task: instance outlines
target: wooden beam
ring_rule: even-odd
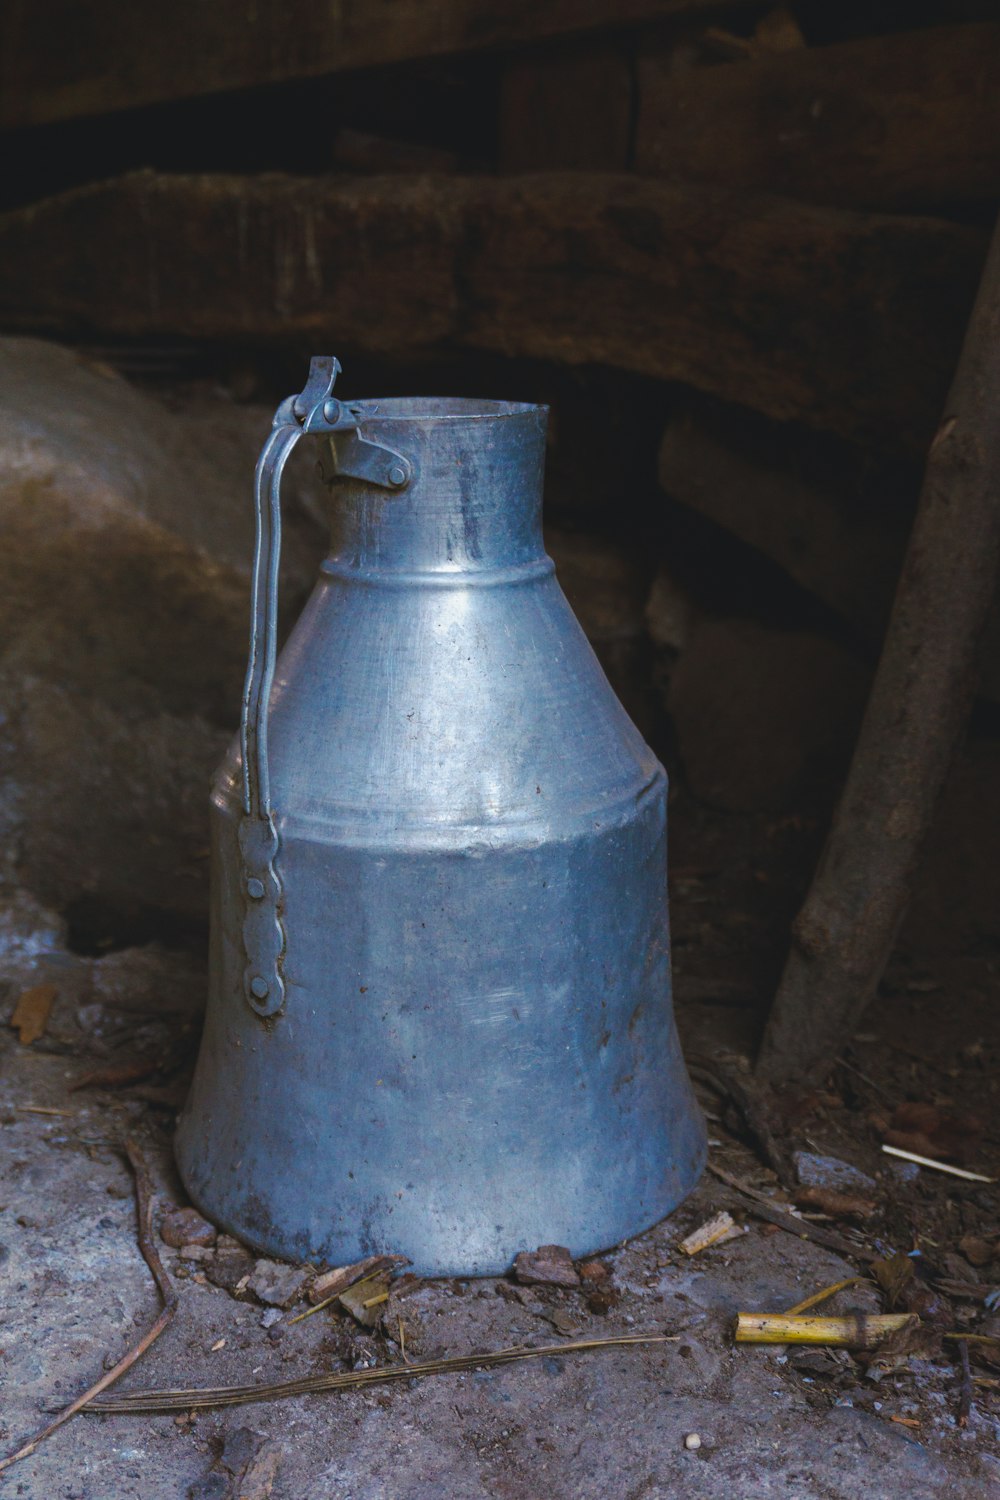
[[[506,60],[500,79],[498,169],[506,174],[545,170],[627,171],[633,127],[634,82],[631,61],[626,48],[602,42],[581,46],[525,50]]]
[[[640,106],[636,142],[636,167],[643,173],[787,195],[813,202],[879,210],[942,211],[956,205],[993,204],[1000,198],[1000,24],[983,23],[929,29],[676,72],[672,50],[640,57],[638,68]]]
[[[130,0],[48,0],[43,13],[21,0],[0,7],[0,129],[71,119],[224,91],[499,46],[508,46],[613,26],[752,8],[761,0],[532,0],[531,4],[498,4],[496,0],[322,0],[310,5],[246,4],[244,0],[178,0],[156,9]]]
[[[65,335],[142,336],[305,343],[395,357],[462,348],[575,364],[598,363],[696,387],[767,413],[894,448],[921,446],[931,431],[960,342],[985,248],[981,232],[933,220],[854,214],[623,176],[537,175],[514,179],[408,177],[298,179],[285,177],[161,176],[147,172],[80,189],[0,218],[0,318],[7,328]]]

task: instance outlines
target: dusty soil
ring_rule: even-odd
[[[874,1381],[850,1354],[733,1345],[736,1311],[784,1311],[817,1289],[857,1272],[860,1264],[754,1218],[751,1202],[709,1174],[680,1210],[646,1234],[604,1255],[616,1294],[607,1312],[592,1311],[582,1291],[518,1286],[514,1279],[420,1283],[393,1304],[395,1322],[369,1333],[343,1311],[289,1323],[305,1302],[275,1316],[244,1290],[237,1297],[207,1280],[202,1263],[160,1246],[181,1298],[176,1320],[120,1389],[281,1381],[303,1374],[400,1361],[400,1317],[410,1359],[621,1333],[671,1334],[670,1343],[554,1357],[503,1367],[188,1415],[79,1416],[0,1478],[0,1494],[32,1500],[215,1500],[272,1495],[277,1500],[523,1500],[655,1500],[669,1496],[870,1500],[870,1496],[979,1497],[1000,1491],[1000,1392],[978,1384],[968,1425],[958,1426],[959,1368],[947,1343]],[[156,1179],[160,1208],[185,1202],[169,1158],[174,1112],[184,1090],[201,996],[198,954],[92,959],[29,949],[7,962],[3,1020],[27,984],[50,979],[59,992],[43,1035],[29,1045],[0,1027],[0,1207],[2,1451],[10,1451],[124,1352],[157,1315],[157,1296],[137,1248],[133,1183],[118,1145],[127,1132],[140,1138]],[[876,1254],[920,1249],[928,1277],[944,1286],[955,1329],[987,1327],[983,1297],[1000,1278],[1000,1260],[975,1268],[957,1248],[963,1236],[1000,1236],[999,1189],[920,1170],[907,1181],[880,1151],[879,1118],[907,1099],[976,1112],[985,1127],[969,1164],[992,1176],[1000,1169],[996,1115],[1000,1071],[995,944],[910,926],[895,958],[883,994],[824,1089],[778,1102],[775,1117],[788,1147],[837,1156],[875,1178],[877,1213],[859,1228],[819,1221]],[[751,1046],[817,830],[798,822],[711,814],[681,799],[674,803],[673,917],[679,1023],[689,1052]],[[785,1196],[712,1091],[704,1091],[716,1165],[782,1202]],[[677,1247],[688,1231],[724,1207],[747,1232],[690,1260]],[[119,1087],[69,1090],[87,1071],[130,1063],[153,1052],[168,1063],[160,1073]],[[882,1294],[865,1285],[842,1292],[833,1310],[882,1308]],[[241,1482],[235,1453],[265,1456]],[[977,1378],[1000,1375],[975,1363]]]

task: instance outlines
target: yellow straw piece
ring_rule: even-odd
[[[917,1321],[913,1314],[873,1314],[855,1313],[847,1316],[835,1317],[757,1314],[739,1313],[735,1336],[737,1342],[774,1344],[779,1343],[839,1347],[859,1349],[876,1347],[889,1335]]]

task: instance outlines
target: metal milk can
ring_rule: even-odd
[[[704,1164],[705,1132],[680,1053],[673,1019],[666,889],[666,775],[616,699],[556,580],[540,529],[546,408],[502,401],[403,399],[342,403],[331,395],[339,362],[315,358],[305,390],[281,405],[257,468],[251,647],[239,737],[217,774],[211,798],[213,862],[210,993],[198,1066],[176,1140],[180,1171],[193,1201],[215,1221],[264,1253],[341,1264],[374,1252],[403,1252],[421,1275],[501,1273],[520,1250],[555,1241],[578,1255],[615,1244],[658,1221],[692,1188]],[[307,433],[321,439],[334,508],[332,553],[276,666],[275,647],[281,472],[292,447]]]

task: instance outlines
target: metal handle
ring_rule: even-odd
[[[281,532],[280,485],[286,463],[301,436],[347,434],[346,451],[335,453],[335,476],[353,475],[394,491],[403,490],[412,476],[412,465],[401,454],[360,437],[357,412],[331,396],[341,365],[335,357],[323,356],[312,358],[308,380],[301,393],[282,402],[275,415],[271,432],[260,454],[255,473],[255,542],[252,568],[250,649],[241,710],[242,816],[239,829],[244,905],[243,937],[245,953],[244,990],[247,1001],[258,1015],[269,1018],[281,1010],[285,1001],[284,960],[287,945],[277,859],[280,845],[271,802],[268,751],[268,717],[276,658],[278,582]]]

